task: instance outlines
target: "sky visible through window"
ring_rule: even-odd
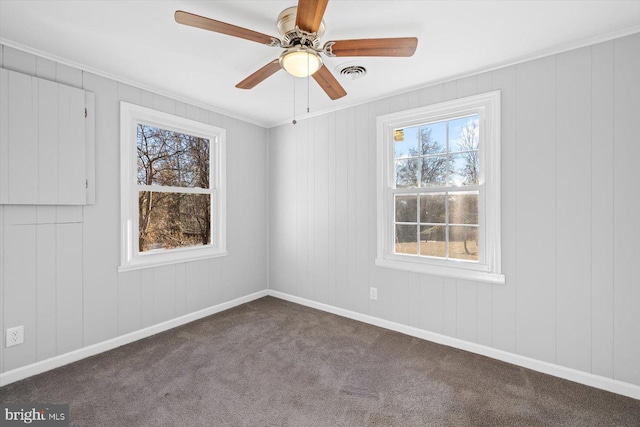
[[[433,123],[396,130],[396,139],[395,143],[396,175],[396,186],[401,187],[413,187],[443,185],[448,184],[458,186],[477,182],[479,167],[478,151],[479,147],[478,126],[479,121],[478,115]]]

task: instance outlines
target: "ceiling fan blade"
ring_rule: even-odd
[[[244,89],[250,89],[254,87],[273,74],[281,69],[279,59],[276,59],[264,66],[236,85],[237,88]]]
[[[329,46],[331,52],[335,57],[356,56],[374,56],[397,57],[409,57],[413,55],[417,47],[418,39],[414,37],[406,37],[404,38],[387,38],[365,39],[339,40],[326,43],[325,46]]]
[[[190,13],[179,10],[174,13],[175,21],[181,24],[203,29],[236,37],[269,45],[279,40],[274,37],[244,28]]]
[[[324,65],[316,72],[312,76],[321,87],[332,100],[338,99],[346,95],[346,92],[342,86],[338,82],[329,69]]]
[[[302,30],[311,33],[317,32],[320,26],[326,8],[329,0],[299,0],[296,13],[296,25]]]

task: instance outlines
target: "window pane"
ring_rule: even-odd
[[[445,206],[446,198],[445,194],[437,193],[436,194],[420,195],[420,223],[445,223]]]
[[[449,224],[478,224],[478,192],[453,192],[449,194],[448,202],[449,200]]]
[[[479,261],[478,231],[477,227],[451,226],[449,229],[449,258]]]
[[[446,255],[446,239],[445,226],[424,226],[420,226],[420,255],[427,256],[440,257],[444,258]]]
[[[479,136],[479,119],[477,115],[466,117],[449,121],[449,151],[454,152],[478,150]]]
[[[436,154],[446,152],[446,122],[441,122],[422,126],[420,128],[420,151],[423,156]]]
[[[395,158],[418,157],[418,127],[411,127],[413,128],[398,129],[394,131]]]
[[[210,220],[211,204],[211,196],[207,194],[194,194],[153,192],[141,191],[139,195],[139,248],[140,252],[162,249],[168,249],[191,246],[208,245],[211,241],[211,224]]]
[[[417,187],[418,185],[419,159],[409,159],[407,160],[400,160],[395,162],[396,174],[396,187],[398,188]]]
[[[442,185],[446,184],[447,162],[447,158],[446,154],[441,156],[435,156],[422,158],[421,169],[421,181],[422,187],[430,187]]]
[[[395,240],[395,252],[405,254],[417,254],[418,245],[417,242],[417,225],[396,225],[395,228],[396,233]]]
[[[396,196],[396,202],[395,206],[396,212],[396,222],[417,222],[417,196]]]
[[[451,155],[451,160],[450,183],[456,186],[471,185],[478,184],[479,170],[479,152],[477,151]]]
[[[198,137],[145,125],[137,124],[137,180],[140,185],[154,185],[184,187],[192,187],[209,188],[209,140]]]

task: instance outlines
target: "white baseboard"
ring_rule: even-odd
[[[640,399],[640,386],[597,375],[515,354],[490,347],[458,339],[390,321],[325,304],[273,290],[268,290],[268,295],[281,299],[341,316],[436,343],[464,350],[547,374],[633,398]]]
[[[121,346],[182,325],[269,295],[267,289],[258,292],[194,312],[136,331],[105,341],[85,347],[48,359],[0,374],[0,387],[71,363]]]
[[[0,374],[0,387],[65,365],[115,348],[205,317],[269,295],[274,297],[376,326],[440,344],[464,350],[551,375],[640,400],[640,386],[534,359],[424,330],[314,301],[273,290],[264,290],[207,308],[99,343]]]

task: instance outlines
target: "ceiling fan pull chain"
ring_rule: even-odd
[[[293,78],[293,119],[292,123],[294,126],[297,122],[295,117],[296,115],[296,109],[295,105],[296,101],[296,80],[294,76]]]

